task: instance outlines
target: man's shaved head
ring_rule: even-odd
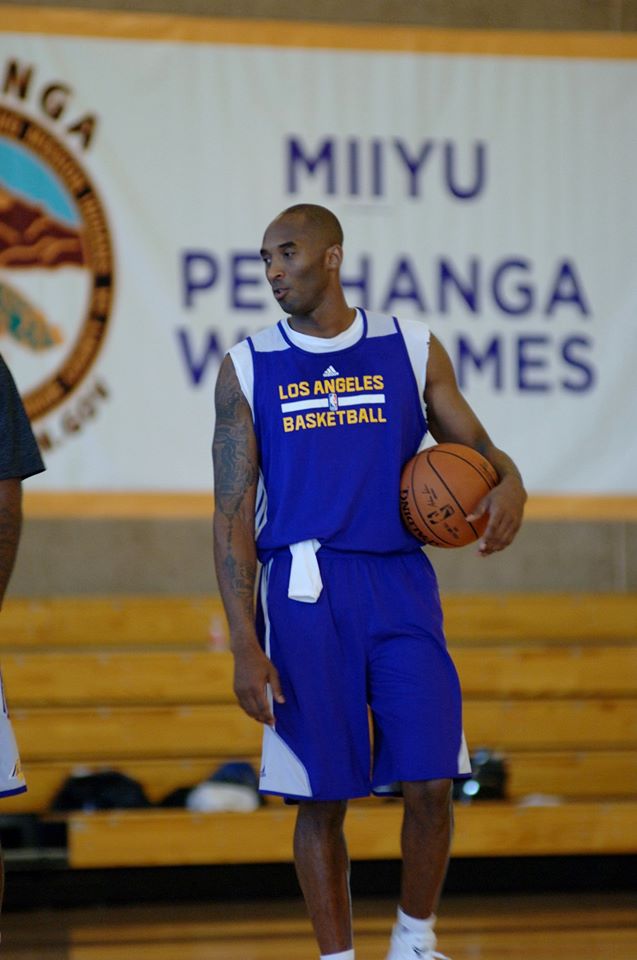
[[[297,217],[303,220],[309,232],[326,247],[343,244],[343,231],[340,223],[336,216],[328,209],[320,205],[304,203],[291,206],[283,211],[276,219],[280,221],[289,217]]]
[[[303,203],[288,207],[271,222],[265,232],[260,253],[265,266],[266,277],[272,288],[275,299],[302,327],[304,323],[313,328],[316,312],[325,311],[329,317],[345,316],[347,326],[352,318],[350,309],[346,303],[340,281],[340,269],[343,257],[343,231],[337,218],[328,208],[314,204]]]

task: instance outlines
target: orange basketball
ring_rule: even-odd
[[[400,506],[402,518],[408,530],[423,543],[446,548],[461,547],[477,540],[485,530],[488,519],[487,515],[472,523],[467,522],[466,516],[470,515],[484,495],[498,483],[498,475],[490,463],[473,448],[457,443],[442,443],[422,450],[406,463],[402,471],[400,494]]]

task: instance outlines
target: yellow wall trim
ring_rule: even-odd
[[[25,490],[24,513],[27,518],[206,518],[213,514],[213,495],[208,493],[150,492],[71,492],[36,492]],[[561,496],[536,496],[529,497],[525,515],[527,520],[552,520],[637,521],[637,496],[587,496],[583,495]]]
[[[148,13],[128,13],[40,7],[0,6],[0,32],[62,35],[129,40],[174,41],[189,43],[206,43],[401,52],[602,59],[637,59],[637,34],[619,34],[596,32],[554,32],[511,30],[460,30],[398,25],[347,24],[194,17]]]
[[[525,518],[529,520],[558,520],[637,521],[637,496],[583,495],[557,496],[537,495],[530,497],[525,510]]]
[[[214,507],[213,494],[198,493],[114,492],[33,492],[25,491],[23,508],[25,517],[38,518],[102,518],[106,519],[127,518],[192,518],[211,517]]]

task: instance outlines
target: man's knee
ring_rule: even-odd
[[[447,778],[439,780],[404,782],[402,786],[406,814],[419,817],[425,817],[429,820],[445,821],[451,816],[452,802],[452,780]]]
[[[347,808],[347,801],[300,801],[297,817],[297,827],[317,833],[327,834],[341,832]]]

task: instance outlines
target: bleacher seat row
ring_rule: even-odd
[[[447,595],[444,602],[447,635],[462,681],[465,698],[465,728],[472,748],[487,747],[502,753],[508,768],[507,800],[457,806],[454,856],[469,856],[636,852],[637,840],[637,598],[627,595],[515,595],[496,596]],[[231,654],[218,650],[219,601],[195,597],[126,597],[7,601],[2,614],[2,666],[12,716],[29,785],[29,793],[4,800],[2,813],[49,816],[54,795],[73,769],[117,769],[138,780],[154,804],[179,787],[197,784],[229,758],[257,763],[261,731],[233,702]],[[151,807],[143,810],[68,814],[68,862],[71,867],[133,866],[290,860],[293,811],[274,799],[253,813],[195,813]],[[352,857],[369,859],[398,857],[400,805],[393,801],[368,800],[352,803],[346,824]]]

